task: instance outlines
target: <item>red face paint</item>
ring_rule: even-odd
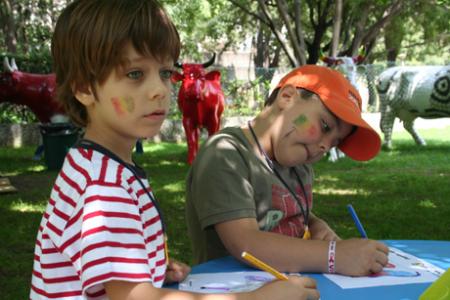
[[[112,97],[111,100],[113,104],[115,110],[118,115],[123,115],[127,112],[129,113],[133,112],[135,107],[133,98],[131,97]]]
[[[119,98],[113,97],[115,98],[111,98],[111,101],[115,110],[117,114],[117,115],[121,116],[125,114],[125,110],[124,110],[121,102]]]
[[[314,126],[310,126],[307,130],[308,135],[311,137],[315,137],[317,136],[317,132],[318,132],[316,127]]]

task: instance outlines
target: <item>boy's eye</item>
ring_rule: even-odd
[[[161,70],[160,73],[161,78],[167,80],[171,79],[173,72],[174,71],[169,69],[167,70]]]
[[[328,132],[331,130],[330,126],[328,124],[325,120],[321,120],[321,123],[323,124],[321,124],[323,132],[327,133]]]
[[[135,71],[131,71],[126,74],[127,77],[134,80],[140,79],[143,75],[143,72],[142,71],[134,70]]]

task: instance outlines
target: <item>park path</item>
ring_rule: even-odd
[[[429,119],[417,118],[415,121],[415,126],[418,130],[422,129],[439,128],[443,128],[450,127],[450,118]],[[379,124],[380,124],[380,119],[381,113],[363,113],[363,118],[375,129],[379,132],[381,132]],[[403,128],[403,124],[402,124],[397,117],[394,123],[393,131],[396,132],[403,131],[407,131]],[[448,134],[450,135],[450,131]]]

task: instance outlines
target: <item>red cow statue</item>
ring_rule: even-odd
[[[60,122],[68,122],[68,118],[65,114],[64,107],[56,100],[56,78],[55,74],[36,74],[20,72],[13,58],[9,64],[8,58],[4,57],[4,68],[5,72],[0,73],[0,103],[7,102],[28,106],[41,123]],[[141,139],[136,144],[136,152],[139,154],[143,153],[143,149]],[[39,159],[42,152],[42,146],[35,151],[35,159]]]
[[[201,64],[175,63],[177,67],[182,68],[182,74],[174,71],[173,78],[173,82],[182,81],[178,96],[178,104],[182,114],[182,120],[185,131],[188,147],[188,164],[192,163],[198,151],[198,141],[201,128],[206,128],[209,136],[217,132],[220,127],[220,118],[224,108],[224,95],[221,88],[220,81],[220,72],[216,70],[206,73],[205,69],[214,63],[215,55],[208,62]]]
[[[42,123],[46,123],[50,122],[52,117],[58,114],[64,115],[64,109],[55,98],[55,74],[32,74],[19,71],[13,58],[11,65],[6,57],[4,59],[4,72],[0,74],[0,102],[9,102],[28,106]]]

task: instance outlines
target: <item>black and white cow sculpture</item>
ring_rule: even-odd
[[[397,116],[403,123],[404,128],[411,134],[418,145],[426,145],[424,139],[419,136],[414,127],[414,122],[417,117],[428,119],[450,117],[450,66],[419,66],[415,67],[396,67],[390,68],[381,73],[377,82],[377,88],[380,99],[381,116],[380,127],[384,135],[384,141],[383,146],[389,150],[392,146],[391,136],[395,119]]]

